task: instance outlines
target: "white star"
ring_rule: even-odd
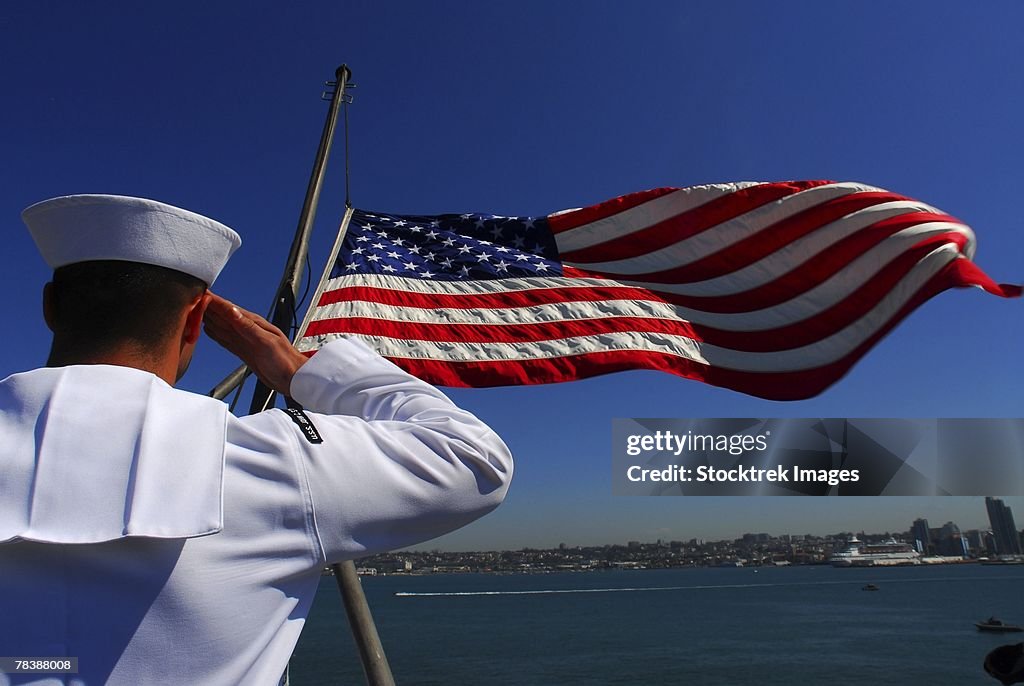
[[[349,263],[345,265],[346,270],[350,270],[349,271],[357,269],[357,265],[354,263]]]
[[[435,275],[433,273],[429,271],[424,271],[421,276],[425,278],[431,278]]]
[[[409,248],[409,252],[419,255],[421,248],[422,247],[414,245]]]
[[[396,227],[401,227],[406,225],[408,223],[403,220],[401,220],[394,223],[395,228]]]
[[[475,227],[478,228],[483,228],[485,224],[484,220],[482,219],[477,219],[475,223]]]
[[[430,222],[429,226],[430,226],[434,228],[438,228],[439,226],[439,221],[435,220],[434,220]]]
[[[363,247],[358,247],[350,251],[353,254],[361,254],[365,251]]]
[[[535,265],[535,267],[539,272],[543,272],[547,270],[548,269],[548,265],[547,264],[543,262],[539,262],[539,263]]]
[[[442,242],[445,246],[450,247],[454,246],[455,241],[451,238],[449,237],[445,239]]]
[[[367,256],[367,260],[373,262],[379,261],[381,259],[380,256],[374,254],[370,254],[372,255]]]
[[[378,243],[373,244],[372,247],[376,249],[383,250],[385,247],[383,243],[378,242]]]
[[[468,219],[472,218],[473,215],[470,213],[465,213],[467,214],[462,214],[461,217],[463,219]]]
[[[436,258],[436,254],[433,252],[429,252],[424,256],[424,258],[430,261],[434,261]]]
[[[396,245],[401,246],[399,247],[404,247],[404,240],[400,238],[397,238],[392,242]]]
[[[443,259],[440,264],[447,269],[451,269],[452,265],[452,260],[448,258]]]
[[[517,253],[515,256],[516,261],[525,261],[529,259],[529,256],[523,253]]]
[[[534,228],[534,219],[530,218],[529,218],[525,220],[524,221],[524,228],[528,230]]]
[[[394,267],[388,264],[384,264],[382,268],[384,272],[394,272],[396,271]]]
[[[375,227],[371,224],[365,224],[361,226],[363,227],[362,228],[369,231],[373,229]]]
[[[486,240],[479,240],[478,242],[484,245],[493,245],[493,243]]]
[[[509,264],[502,260],[496,264],[497,271],[502,272],[507,271]]]
[[[470,272],[468,268],[464,266],[460,269],[460,274],[463,276],[468,276]]]
[[[361,242],[366,242],[372,239],[368,236],[363,235],[365,236],[360,236],[356,238],[356,241]]]
[[[439,235],[438,232],[431,230],[424,235],[430,239],[434,239]]]
[[[487,262],[491,258],[490,254],[482,253],[478,255],[477,254],[477,258],[478,262]]]
[[[392,251],[387,253],[387,256],[393,259],[399,259],[400,256],[398,252]]]
[[[506,246],[500,246],[496,248],[496,252],[507,253],[511,251],[511,249]]]
[[[410,232],[413,233],[418,233],[422,232],[423,228],[417,225],[413,225],[411,226],[410,227]]]
[[[465,254],[470,252],[471,248],[469,245],[465,244],[459,248],[459,253],[461,254]]]
[[[417,265],[411,262],[407,262],[403,264],[405,268],[411,271],[415,271],[418,267]]]

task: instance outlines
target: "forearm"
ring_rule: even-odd
[[[307,448],[304,460],[320,538],[326,559],[335,560],[417,543],[457,529],[495,508],[505,496],[513,469],[512,457],[502,440],[482,421],[454,404],[437,389],[409,375],[355,340],[339,340],[326,345],[295,375],[291,387],[292,397],[311,411],[309,416],[323,436],[324,444]]]

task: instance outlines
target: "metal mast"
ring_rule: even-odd
[[[290,332],[296,312],[296,305],[302,274],[308,253],[308,246],[325,172],[326,163],[333,141],[339,111],[351,73],[346,65],[342,65],[335,71],[335,87],[314,163],[295,234],[269,320],[282,331]],[[250,413],[263,411],[270,406],[274,392],[260,381],[256,386],[250,407]]]
[[[324,179],[326,163],[332,146],[340,106],[345,100],[345,91],[352,73],[344,63],[335,71],[335,81],[327,83],[334,88],[299,220],[281,281],[268,319],[283,332],[290,333],[296,312],[296,304],[303,271],[308,254],[308,244]],[[347,561],[333,566],[339,588],[369,686],[394,686],[394,680],[353,562]],[[211,396],[222,399],[242,382],[249,373],[244,364],[219,383],[211,392]],[[250,413],[263,411],[272,405],[274,393],[260,381],[255,389],[250,408]],[[346,144],[346,204],[348,204],[347,185],[347,148]]]

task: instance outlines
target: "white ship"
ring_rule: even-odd
[[[869,544],[861,541],[854,537],[848,543],[847,548],[832,555],[829,561],[833,566],[842,567],[886,566],[905,565],[915,565],[921,563],[921,555],[909,544],[898,542],[892,538],[880,543]]]

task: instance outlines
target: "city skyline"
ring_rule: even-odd
[[[807,535],[822,537],[845,533],[875,535],[912,533],[915,521],[922,520],[931,523],[930,528],[935,530],[951,522],[957,525],[962,532],[993,530],[987,519],[986,497],[907,498],[903,500],[939,501],[934,507],[930,505],[923,509],[932,515],[915,515],[903,522],[894,522],[892,526],[873,527],[853,525],[833,527],[815,524],[803,530],[795,529],[753,528],[709,535],[685,535],[685,529],[675,529],[676,535],[670,535],[670,529],[666,528],[652,534],[654,538],[630,537],[603,541],[592,539],[584,541],[562,540],[555,542],[556,534],[546,534],[536,537],[537,544],[526,543],[502,550],[517,550],[526,548],[551,549],[563,543],[570,547],[589,547],[622,544],[632,540],[648,543],[676,540],[730,541],[738,539],[747,534],[759,534],[800,536]],[[469,548],[458,544],[459,535],[450,535],[434,541],[429,541],[407,549],[416,551],[441,550],[453,552],[476,550],[498,550],[494,548]],[[1013,506],[1024,509],[1024,497],[1002,497],[1002,501],[1012,512]],[[957,508],[941,508],[942,501],[962,501]],[[960,512],[960,518],[953,516],[952,511]],[[789,498],[800,500],[814,500],[814,498]],[[845,500],[841,498],[825,498],[829,500]],[[872,519],[865,516],[861,521]]]

